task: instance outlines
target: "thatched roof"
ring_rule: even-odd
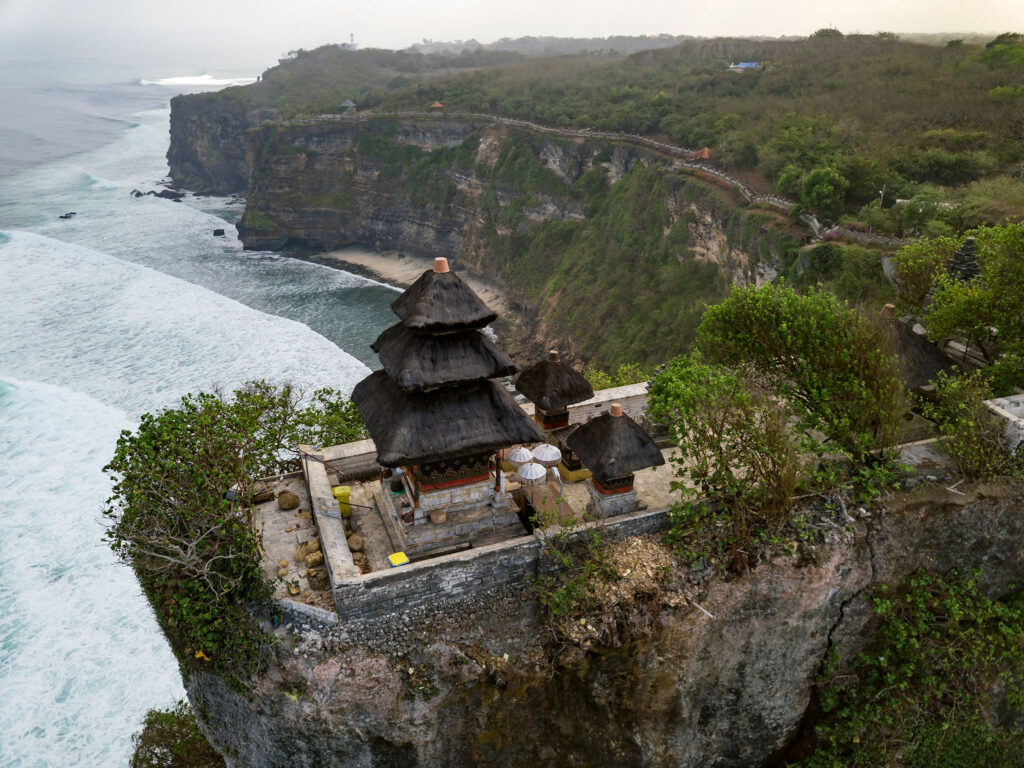
[[[515,388],[542,410],[553,411],[561,410],[572,404],[586,400],[594,396],[593,388],[583,375],[559,360],[557,352],[553,350],[547,359],[538,362],[524,369],[516,381]]]
[[[497,316],[455,273],[427,270],[419,279],[391,304],[392,309],[406,327],[418,331],[431,332],[482,328],[495,320]]]
[[[376,443],[379,464],[390,467],[432,461],[490,451],[524,442],[540,442],[545,438],[538,425],[523,412],[505,390],[490,380],[428,390],[406,390],[390,379],[385,371],[377,371],[358,383],[352,393],[352,399],[362,414],[371,437]]]
[[[510,358],[478,330],[441,334],[417,334],[399,323],[382,332],[372,346],[388,375],[401,386],[407,389],[430,387],[439,385],[512,375],[518,370]]]
[[[566,443],[598,481],[606,481],[632,473],[641,469],[664,464],[665,459],[651,437],[634,421],[626,415],[614,416],[607,412],[578,427],[568,436]]]

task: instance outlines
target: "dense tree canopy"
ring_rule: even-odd
[[[797,408],[804,429],[820,431],[834,446],[861,462],[871,449],[890,442],[906,406],[898,361],[892,351],[892,345],[880,328],[829,293],[813,290],[803,296],[786,285],[767,285],[761,288],[734,288],[726,301],[708,309],[698,329],[697,346],[708,360],[733,365],[750,364],[766,375],[775,390]]]
[[[281,471],[282,463],[299,443],[343,442],[365,436],[360,417],[350,402],[331,390],[318,390],[306,406],[293,389],[254,382],[228,396],[206,393],[185,396],[177,407],[143,415],[136,432],[123,431],[106,471],[114,477],[113,492],[104,511],[111,524],[106,537],[119,558],[133,567],[178,658],[207,660],[224,673],[239,674],[251,668],[257,659],[262,635],[244,610],[249,603],[264,601],[272,591],[260,566],[257,539],[248,504],[255,479]]]

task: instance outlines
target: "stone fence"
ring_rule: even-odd
[[[545,552],[545,544],[533,536],[524,537],[439,557],[389,570],[379,571],[334,583],[334,595],[339,620],[375,618],[425,606],[440,600],[467,597],[477,593],[528,580],[546,572],[556,570],[558,566]],[[572,532],[569,539],[580,541],[590,527],[596,526],[601,529],[606,540],[614,542],[633,535],[656,533],[668,527],[667,509],[657,509],[591,523]],[[552,528],[548,535],[556,535],[560,529]]]

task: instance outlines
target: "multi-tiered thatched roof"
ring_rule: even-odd
[[[406,328],[423,333],[442,332],[482,328],[497,319],[497,314],[488,308],[480,298],[453,272],[428,270],[411,286],[392,303],[391,307]]]
[[[566,440],[567,444],[598,481],[603,482],[628,475],[642,469],[665,464],[663,455],[647,432],[631,418],[622,413],[621,405],[614,403],[607,412],[582,425],[570,434]]]
[[[358,384],[351,394],[378,449],[378,462],[384,466],[411,465],[485,453],[522,442],[540,442],[545,438],[537,426],[491,378],[516,372],[514,364],[478,330],[497,317],[448,267],[446,259],[437,259],[433,271],[427,271],[391,305],[402,322],[384,331],[373,345],[385,369],[370,375]]]
[[[353,397],[376,444],[379,463],[384,466],[409,465],[493,451],[519,443],[543,441],[543,434],[501,386],[487,379],[455,386],[448,386],[427,390],[406,390],[399,386],[383,371],[378,371],[359,383],[353,393]]]
[[[594,389],[581,374],[560,360],[557,350],[551,350],[547,358],[528,367],[521,372],[515,384],[516,389],[541,409],[548,412],[564,410],[568,405],[586,400],[594,396]]]
[[[511,359],[483,334],[474,330],[456,332],[440,335],[414,333],[400,323],[385,330],[372,345],[389,377],[405,389],[414,389],[474,380],[512,375],[518,370]]]

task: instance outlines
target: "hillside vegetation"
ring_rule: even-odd
[[[1024,196],[1020,178],[1024,168],[1024,41],[1010,32],[983,45],[928,45],[905,42],[888,35],[818,34],[804,40],[693,39],[670,48],[611,58],[586,53],[553,58],[526,58],[509,52],[478,50],[456,54],[320,50],[267,72],[262,82],[247,89],[229,89],[232,98],[244,95],[252,106],[271,105],[283,115],[332,111],[346,98],[354,98],[361,110],[426,109],[437,99],[449,110],[495,113],[547,124],[663,137],[688,148],[710,147],[716,162],[728,168],[755,172],[781,192],[827,215],[854,212],[884,194],[880,207],[863,211],[874,226],[913,234],[933,220],[954,229],[1001,220],[1014,212],[998,205],[1001,198]],[[734,61],[757,61],[758,70],[738,73],[727,70]],[[897,199],[913,201],[906,209],[883,215]],[[940,202],[963,204],[960,208],[935,206]]]

